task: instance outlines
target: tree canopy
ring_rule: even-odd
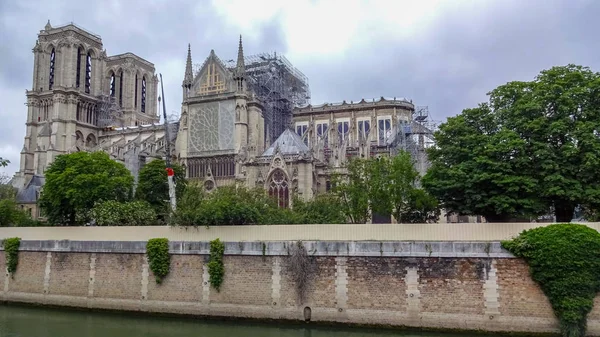
[[[6,160],[1,157],[0,158],[0,167],[4,167],[9,166],[7,165],[11,162],[8,160]]]
[[[48,220],[52,224],[74,225],[83,224],[91,219],[90,212],[95,203],[112,200],[122,202],[130,200],[132,196],[133,177],[124,165],[109,158],[108,154],[101,152],[88,153],[83,151],[70,154],[59,155],[49,167],[45,173],[45,183],[38,204],[43,208]]]
[[[449,211],[461,214],[482,215],[489,221],[502,221],[515,217],[524,217],[543,214],[553,209],[558,222],[567,222],[571,220],[575,207],[579,204],[594,208],[600,207],[600,74],[592,72],[589,68],[573,65],[568,65],[543,71],[531,82],[510,82],[493,90],[488,95],[490,101],[472,109],[467,109],[457,116],[449,118],[435,134],[436,146],[429,150],[430,169],[422,181],[428,191],[441,201],[442,206]]]
[[[165,161],[161,159],[155,159],[144,166],[140,171],[138,177],[138,183],[135,194],[136,199],[148,202],[154,209],[157,214],[163,217],[169,213],[169,191],[166,167]],[[174,163],[172,165],[174,173],[174,180],[177,199],[182,197],[187,183],[185,177],[185,172],[182,166]]]
[[[375,213],[394,216],[399,223],[424,223],[438,220],[439,214],[436,200],[426,192],[417,187],[419,180],[419,173],[414,167],[413,161],[409,152],[400,152],[397,156],[366,159],[352,159],[347,166],[347,174],[334,176],[334,193],[341,201],[345,215],[354,223],[366,223],[371,216],[370,212]]]

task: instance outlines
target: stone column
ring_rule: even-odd
[[[122,100],[119,95],[121,91],[120,88],[121,87],[120,82],[122,81],[120,81],[122,74],[122,73],[118,74],[115,74],[115,94],[114,96],[116,100],[117,105],[118,104],[120,99]]]
[[[38,76],[39,62],[41,61],[40,54],[36,46],[33,51],[34,57],[33,79],[32,82],[32,90],[35,91],[39,89],[38,82]]]
[[[81,92],[85,92],[86,78],[86,63],[87,55],[86,51],[82,49],[80,56],[81,54],[80,62],[78,66],[80,71],[79,88],[80,93]]]

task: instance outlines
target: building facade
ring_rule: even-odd
[[[283,207],[291,206],[294,194],[306,200],[329,190],[332,172],[343,172],[348,159],[354,157],[365,158],[392,154],[399,149],[411,150],[420,172],[425,172],[424,139],[431,135],[414,104],[407,99],[383,98],[311,106],[308,79],[283,56],[275,54],[262,54],[245,57],[241,36],[236,59],[222,61],[212,49],[200,67],[193,68],[191,49],[188,45],[186,66],[183,72],[181,113],[178,121],[168,122],[172,158],[185,167],[187,178],[200,183],[209,191],[221,186],[233,185],[264,188]],[[139,170],[149,159],[166,157],[165,125],[159,125],[157,80],[153,63],[131,53],[107,56],[100,37],[72,24],[54,28],[49,24],[40,32],[34,48],[34,64],[32,89],[27,91],[27,127],[19,170],[12,183],[19,188],[18,201],[35,214],[40,189],[44,182],[44,172],[58,155],[78,151],[105,151],[114,159],[123,163],[136,177]]]
[[[139,167],[139,154],[160,155],[161,143],[164,143],[164,128],[156,126],[159,121],[157,110],[157,77],[152,63],[132,53],[108,56],[100,37],[72,24],[53,28],[49,21],[39,33],[33,49],[34,59],[32,86],[26,93],[27,101],[26,132],[20,158],[20,167],[13,180],[13,185],[19,189],[18,201],[34,215],[38,213],[36,206],[40,188],[43,184],[45,171],[58,155],[78,151],[90,151],[103,150],[111,154],[113,159],[123,161],[134,173]]]

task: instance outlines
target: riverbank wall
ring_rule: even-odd
[[[466,240],[313,240],[260,240],[248,234],[246,241],[225,241],[224,267],[225,277],[219,292],[210,286],[208,269],[209,239],[202,231],[194,232],[181,229],[138,227],[141,240],[104,240],[132,229],[104,228],[15,228],[0,229],[0,238],[22,237],[17,270],[13,275],[0,273],[1,301],[87,308],[204,316],[273,319],[455,330],[480,330],[489,332],[558,333],[558,322],[546,297],[531,278],[527,264],[520,259],[515,258],[501,247],[500,241],[515,233],[500,230],[494,240],[473,240],[465,234]],[[153,237],[170,237],[171,262],[170,272],[160,285],[156,283],[145,254],[145,233]],[[299,243],[304,246],[314,270],[306,276],[308,283],[304,298],[300,301],[296,278],[291,271],[293,248]],[[600,335],[600,297],[588,318],[589,335]],[[6,269],[5,253],[0,251],[0,268]],[[280,229],[274,226],[271,233],[275,233]],[[82,241],[80,235],[91,235]]]

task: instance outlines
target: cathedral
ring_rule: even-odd
[[[333,172],[343,172],[345,163],[352,157],[366,158],[392,154],[399,149],[409,150],[413,155],[418,170],[423,173],[428,168],[424,149],[431,138],[431,131],[423,122],[427,116],[410,101],[402,98],[386,98],[311,105],[308,79],[283,56],[275,53],[245,56],[241,36],[236,59],[221,59],[212,49],[199,67],[192,65],[192,46],[188,45],[186,66],[183,70],[181,113],[178,121],[168,121],[170,139],[165,139],[165,125],[159,125],[157,88],[158,80],[152,63],[132,53],[108,56],[99,37],[73,24],[53,28],[49,21],[44,30],[40,31],[34,49],[34,72],[32,89],[26,92],[28,109],[24,144],[19,171],[12,182],[19,189],[18,202],[36,217],[40,214],[36,206],[45,170],[58,155],[78,151],[105,151],[114,159],[123,163],[137,178],[137,172],[149,160],[165,157],[167,144],[171,144],[170,152],[173,159],[185,167],[188,179],[202,184],[207,191],[228,185],[264,188],[283,207],[291,207],[294,195],[306,200],[331,188],[330,178]]]

